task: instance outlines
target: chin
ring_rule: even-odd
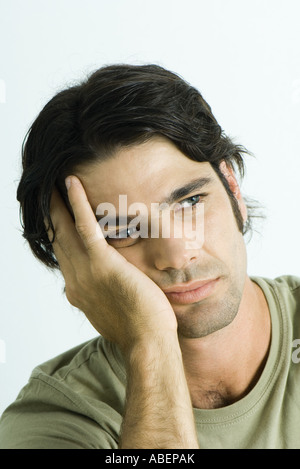
[[[238,313],[242,295],[242,293],[236,291],[226,295],[226,300],[224,297],[220,300],[210,301],[204,301],[193,305],[184,311],[178,312],[174,311],[176,315],[178,324],[178,335],[182,337],[191,338],[199,338],[206,337],[224,329],[230,325],[235,319]]]

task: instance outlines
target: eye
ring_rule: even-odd
[[[204,193],[206,194],[201,193],[203,194],[197,194],[183,200],[176,204],[179,210],[182,209],[196,208],[197,205],[203,202],[203,198],[208,194]]]
[[[116,236],[117,239],[126,239],[130,237],[131,237],[137,233],[138,233],[137,227],[126,227],[125,229],[117,231]]]
[[[138,242],[137,241],[139,237],[139,225],[137,226],[127,227],[123,229],[119,230],[116,230],[115,234],[112,236],[108,236],[106,237],[106,241],[110,244],[116,247],[125,247],[130,246],[136,242]]]
[[[200,198],[201,198],[200,194],[189,197],[181,202],[180,203],[180,204],[183,208],[193,206],[200,202]]]

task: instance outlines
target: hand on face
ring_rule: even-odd
[[[172,307],[162,290],[148,277],[132,264],[127,261],[120,253],[107,243],[87,198],[85,191],[78,177],[72,176],[68,194],[69,200],[75,219],[75,224],[57,189],[54,190],[51,201],[51,218],[55,232],[53,248],[65,281],[66,295],[70,303],[84,312],[90,322],[100,334],[119,345],[124,350],[145,339],[149,341],[149,335],[156,336],[161,333],[163,337],[166,333],[177,334],[177,323]]]

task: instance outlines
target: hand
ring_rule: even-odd
[[[101,335],[118,344],[121,349],[125,350],[137,343],[144,340],[149,340],[149,336],[156,337],[159,333],[163,335],[170,333],[177,336],[177,321],[171,305],[163,292],[153,281],[137,268],[126,260],[119,252],[107,243],[90,205],[83,187],[80,181],[76,176],[72,176],[68,195],[75,219],[75,224],[58,191],[54,190],[51,201],[51,218],[55,231],[55,239],[53,245],[54,252],[65,280],[66,295],[69,303],[83,311],[90,322]]]

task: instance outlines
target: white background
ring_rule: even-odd
[[[227,133],[254,153],[255,158],[249,158],[247,176],[242,186],[243,192],[257,199],[264,205],[267,218],[248,246],[249,258],[249,274],[273,277],[283,274],[299,274],[300,247],[299,195],[300,149],[300,0],[152,0],[148,2],[137,0],[0,0],[0,82],[1,234],[0,398],[0,414],[26,382],[34,366],[96,335],[81,313],[69,306],[62,293],[63,281],[36,261],[22,238],[15,193],[20,175],[20,149],[25,133],[41,108],[57,91],[105,64],[120,62],[139,64],[153,62],[177,72],[201,91],[222,126]]]

